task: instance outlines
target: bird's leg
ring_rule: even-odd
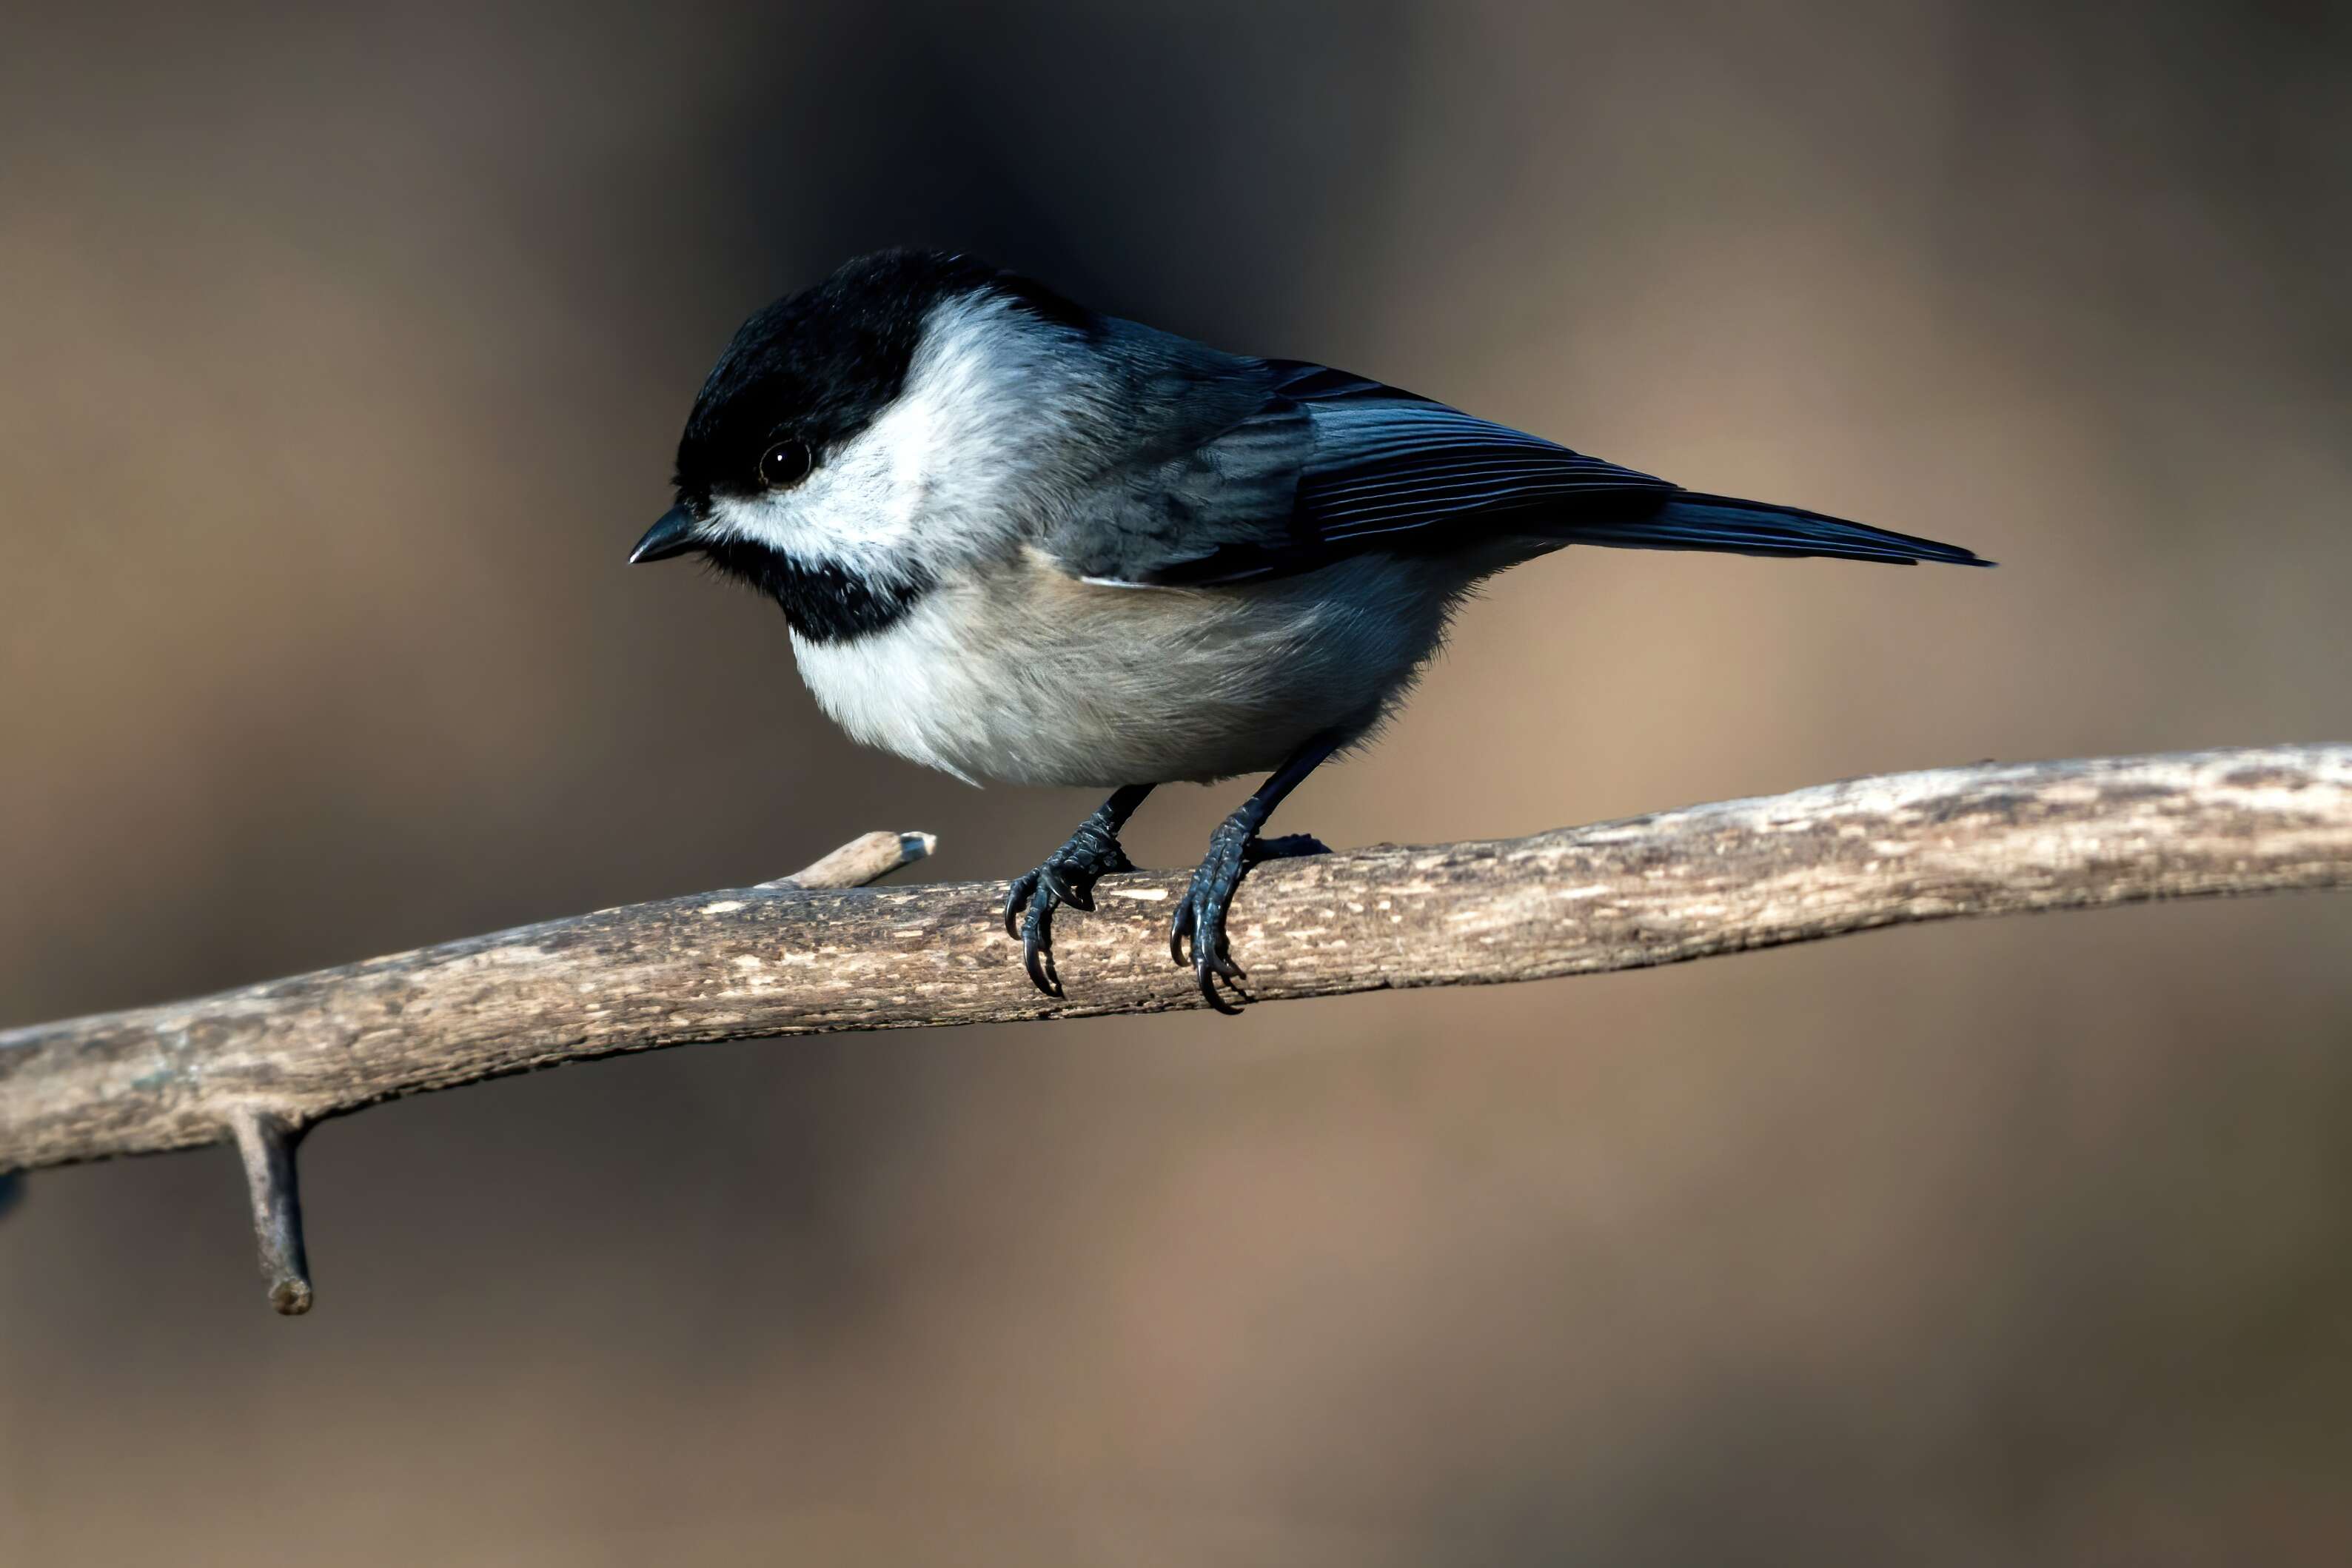
[[[1324,736],[1299,750],[1213,834],[1209,850],[1177,905],[1170,929],[1171,958],[1180,965],[1188,963],[1183,945],[1189,937],[1192,947],[1190,962],[1203,998],[1217,1011],[1233,1015],[1241,1010],[1224,999],[1218,983],[1222,979],[1238,992],[1245,973],[1229,955],[1223,926],[1227,909],[1248,867],[1262,859],[1328,851],[1317,841],[1302,834],[1265,841],[1255,837],[1277,805],[1338,748],[1338,740]]]
[[[1004,909],[1005,930],[1023,942],[1024,963],[1029,976],[1040,991],[1055,998],[1064,994],[1051,954],[1051,919],[1057,903],[1091,911],[1093,885],[1100,877],[1134,868],[1117,840],[1117,834],[1152,789],[1152,784],[1135,784],[1116,790],[1041,867],[1012,881]]]

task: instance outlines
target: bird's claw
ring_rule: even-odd
[[[1094,910],[1093,886],[1100,877],[1134,868],[1107,825],[1092,817],[1064,846],[1037,868],[1016,879],[1010,884],[1003,911],[1006,933],[1022,942],[1024,968],[1038,991],[1057,999],[1065,995],[1051,952],[1051,924],[1055,907],[1065,904],[1085,912]]]
[[[1328,847],[1308,835],[1290,835],[1269,840],[1255,837],[1255,822],[1245,811],[1227,819],[1212,837],[1211,847],[1173,910],[1169,935],[1170,956],[1176,964],[1192,968],[1202,997],[1213,1010],[1231,1016],[1242,1010],[1225,997],[1225,987],[1247,1000],[1242,984],[1247,974],[1230,955],[1224,926],[1229,904],[1248,868],[1263,860],[1328,853]]]
[[[1050,862],[1039,868],[1038,879],[1058,902],[1090,913],[1095,907],[1092,892],[1092,878],[1074,878],[1067,868]]]
[[[1032,870],[1013,879],[1009,885],[1008,894],[1003,908],[1003,924],[1007,936],[1018,941],[1021,935],[1020,912],[1039,883],[1040,870]]]

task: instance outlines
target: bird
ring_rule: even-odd
[[[673,506],[633,547],[632,563],[695,554],[781,605],[801,677],[824,711],[854,739],[964,780],[1109,790],[1066,844],[1009,885],[1002,918],[1038,992],[1066,997],[1051,948],[1055,910],[1091,910],[1097,879],[1133,868],[1118,837],[1157,785],[1268,775],[1215,831],[1168,925],[1169,956],[1220,1013],[1248,996],[1225,927],[1234,892],[1254,863],[1324,847],[1306,836],[1261,837],[1275,808],[1324,761],[1368,742],[1397,710],[1473,589],[1497,572],[1574,545],[1984,566],[1969,550],[1790,507],[1691,490],[1373,379],[1309,362],[1235,353],[1085,307],[1045,283],[964,253],[906,247],[863,256],[749,317],[727,345],[697,395],[677,447]]]

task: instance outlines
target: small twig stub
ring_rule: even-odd
[[[877,831],[852,840],[790,876],[757,885],[761,889],[830,889],[866,887],[907,866],[927,858],[936,850],[937,837],[929,833]]]
[[[301,1131],[274,1112],[248,1108],[231,1114],[229,1127],[241,1156],[247,1184],[259,1260],[272,1306],[281,1314],[297,1315],[309,1311],[314,1299],[303,1235],[295,1154]]]

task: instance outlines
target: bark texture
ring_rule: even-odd
[[[178,1003],[0,1032],[0,1171],[238,1140],[245,1148],[273,1291],[308,1303],[291,1193],[291,1142],[310,1124],[390,1098],[618,1052],[755,1037],[1165,1010],[1200,1005],[1190,974],[1169,964],[1163,925],[1184,873],[1143,872],[1105,879],[1093,914],[1063,910],[1053,932],[1066,1002],[1035,993],[999,919],[1002,882],[830,891],[815,883],[869,879],[929,850],[925,835],[871,835],[783,884],[708,893],[555,921]],[[1228,929],[1260,1002],[1394,987],[1507,982],[1667,963],[1916,921],[2352,885],[2352,745],[2315,745],[1941,770],[1859,780],[1505,841],[1364,849],[1259,866],[1236,898]]]

